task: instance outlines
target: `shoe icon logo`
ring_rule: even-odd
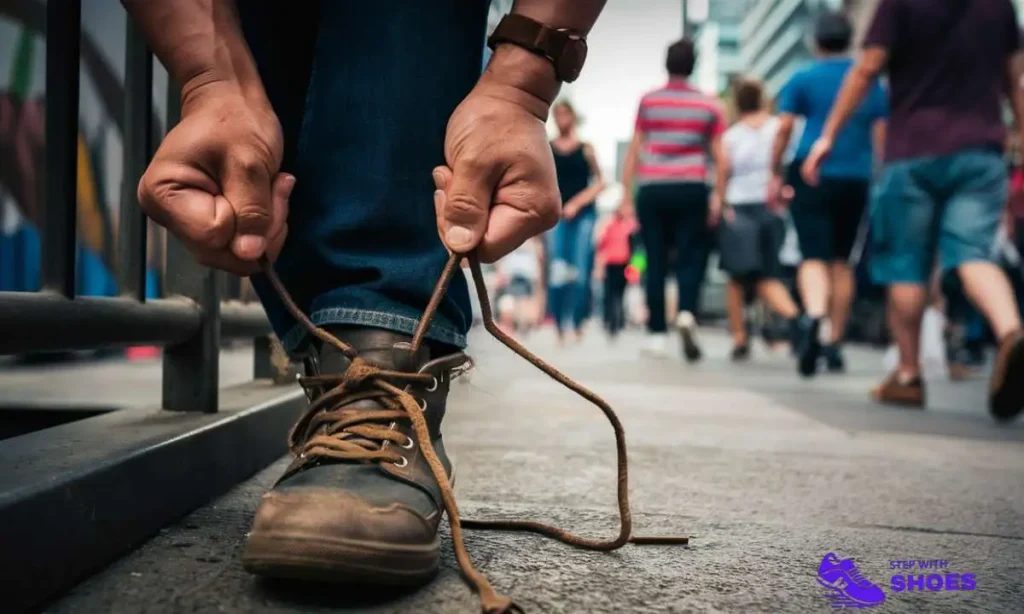
[[[828,590],[825,595],[832,603],[832,608],[866,608],[878,606],[885,602],[886,596],[882,589],[864,577],[852,559],[841,559],[834,553],[830,552],[823,557],[818,572],[818,583]]]

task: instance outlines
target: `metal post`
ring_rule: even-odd
[[[178,239],[167,236],[165,283],[167,294],[187,297],[197,302],[202,312],[201,328],[193,338],[179,345],[167,348],[163,361],[163,408],[168,410],[214,412],[218,409],[220,329],[219,313],[220,307],[220,290],[216,271],[201,266]],[[167,121],[168,131],[180,118],[180,104],[176,88],[169,82],[167,100]]]
[[[682,35],[685,39],[689,34],[689,27],[688,8],[689,0],[681,0],[682,10]]]
[[[45,108],[46,170],[46,193],[42,230],[42,280],[44,288],[59,292],[69,298],[74,297],[76,286],[76,235],[79,79],[79,60],[81,9],[80,0],[48,2],[46,8],[46,104]]]
[[[139,208],[136,196],[136,187],[148,164],[152,150],[152,85],[153,77],[152,56],[141,33],[128,16],[125,63],[126,70],[123,175],[119,217],[118,272],[121,294],[144,301],[146,296],[147,242],[147,230],[146,218]]]

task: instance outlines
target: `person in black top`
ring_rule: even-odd
[[[551,258],[548,278],[549,292],[549,309],[554,319],[560,342],[564,339],[565,330],[571,326],[579,340],[582,336],[582,323],[589,314],[590,284],[594,258],[593,235],[597,217],[594,201],[605,185],[592,145],[579,141],[577,133],[578,117],[570,102],[563,100],[554,105],[553,114],[559,135],[551,142],[559,190],[563,201],[562,218],[550,237]]]

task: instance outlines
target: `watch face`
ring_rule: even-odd
[[[561,79],[566,82],[571,82],[576,80],[581,72],[587,56],[587,45],[584,39],[578,38],[573,38],[568,41],[559,59],[558,73]]]

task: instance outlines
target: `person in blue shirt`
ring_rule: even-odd
[[[769,198],[775,202],[782,202],[783,185],[792,193],[790,208],[803,260],[798,268],[798,287],[807,316],[802,322],[795,342],[800,373],[809,377],[816,373],[820,356],[824,354],[829,370],[840,373],[845,367],[840,348],[855,289],[855,277],[850,261],[854,253],[868,202],[874,164],[884,145],[888,107],[887,94],[879,82],[874,83],[869,96],[837,138],[830,156],[821,169],[821,179],[816,186],[808,185],[799,174],[802,163],[821,132],[846,75],[854,63],[848,53],[853,37],[853,26],[846,17],[838,13],[826,13],[819,18],[815,27],[816,59],[812,64],[793,75],[780,93],[778,107],[781,121],[772,152],[773,177]],[[798,116],[805,120],[804,130],[788,173],[783,167],[783,158],[792,137],[795,120]],[[819,339],[820,321],[828,316],[832,340],[823,348]]]

